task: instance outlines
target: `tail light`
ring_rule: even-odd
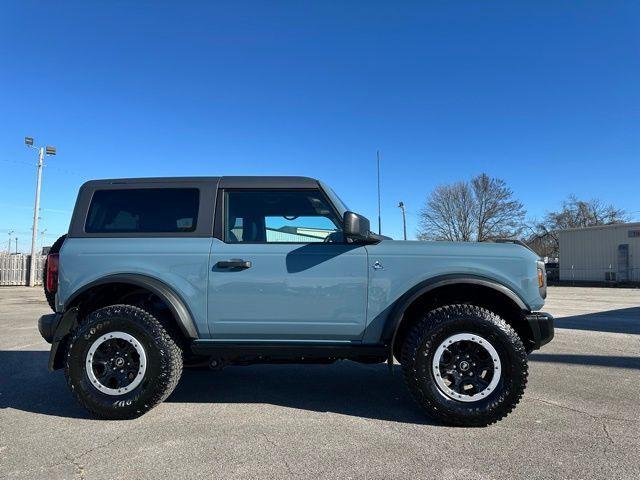
[[[56,293],[58,286],[59,260],[59,253],[53,253],[48,255],[47,260],[46,285],[47,290],[51,293]]]

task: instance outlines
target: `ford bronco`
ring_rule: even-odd
[[[168,397],[178,382],[184,367],[238,365],[257,363],[328,363],[343,360],[367,363],[399,362],[410,393],[426,413],[449,425],[484,426],[502,419],[516,406],[524,392],[528,371],[527,354],[553,339],[553,317],[540,311],[546,295],[545,266],[534,253],[517,241],[470,243],[395,241],[371,232],[368,219],[351,211],[325,183],[306,177],[207,177],[203,178],[150,178],[88,181],[80,189],[68,233],[54,245],[47,259],[45,293],[55,313],[39,318],[39,333],[52,344],[48,369],[64,369],[68,384],[77,400],[97,418],[120,419],[138,417]]]

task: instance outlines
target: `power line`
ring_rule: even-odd
[[[0,231],[3,231],[8,234],[10,232],[21,235],[31,235],[31,230],[29,229],[16,230],[12,229],[4,228],[0,228]],[[57,238],[61,235],[54,233],[46,233],[45,236],[50,237],[55,237]]]
[[[31,164],[26,162],[9,160],[0,159],[0,162],[13,164],[17,164],[26,166],[30,167],[34,166]]]
[[[47,164],[42,165],[47,169],[51,169],[58,172],[76,176],[82,179],[86,179],[89,178],[85,175],[76,171],[63,168],[56,166],[54,166]],[[0,162],[25,166],[32,168],[33,166],[31,163],[19,161],[11,160],[0,159]]]

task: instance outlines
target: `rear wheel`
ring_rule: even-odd
[[[402,349],[402,366],[406,382],[413,397],[426,411],[429,415],[447,424],[463,426],[485,426],[504,418],[517,405],[525,389],[528,371],[526,351],[520,339],[515,332],[502,318],[486,309],[471,305],[449,305],[430,311],[410,329]]]
[[[74,333],[68,347],[65,368],[67,381],[72,391],[80,403],[96,417],[111,419],[128,419],[140,416],[168,397],[177,384],[181,375],[183,362],[182,352],[178,345],[156,318],[144,310],[128,305],[115,305],[100,309],[90,314]]]
[[[55,292],[50,292],[47,288],[47,282],[46,280],[47,276],[48,260],[46,260],[43,266],[42,275],[42,283],[44,292],[47,302],[52,310],[55,312]],[[60,249],[61,249],[64,242],[68,235],[65,234],[58,238],[50,248],[49,253],[59,253]]]

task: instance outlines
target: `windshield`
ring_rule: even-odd
[[[349,211],[349,208],[347,206],[329,186],[324,183],[325,182],[320,181],[319,183],[322,188],[336,208],[342,217],[346,211]]]

